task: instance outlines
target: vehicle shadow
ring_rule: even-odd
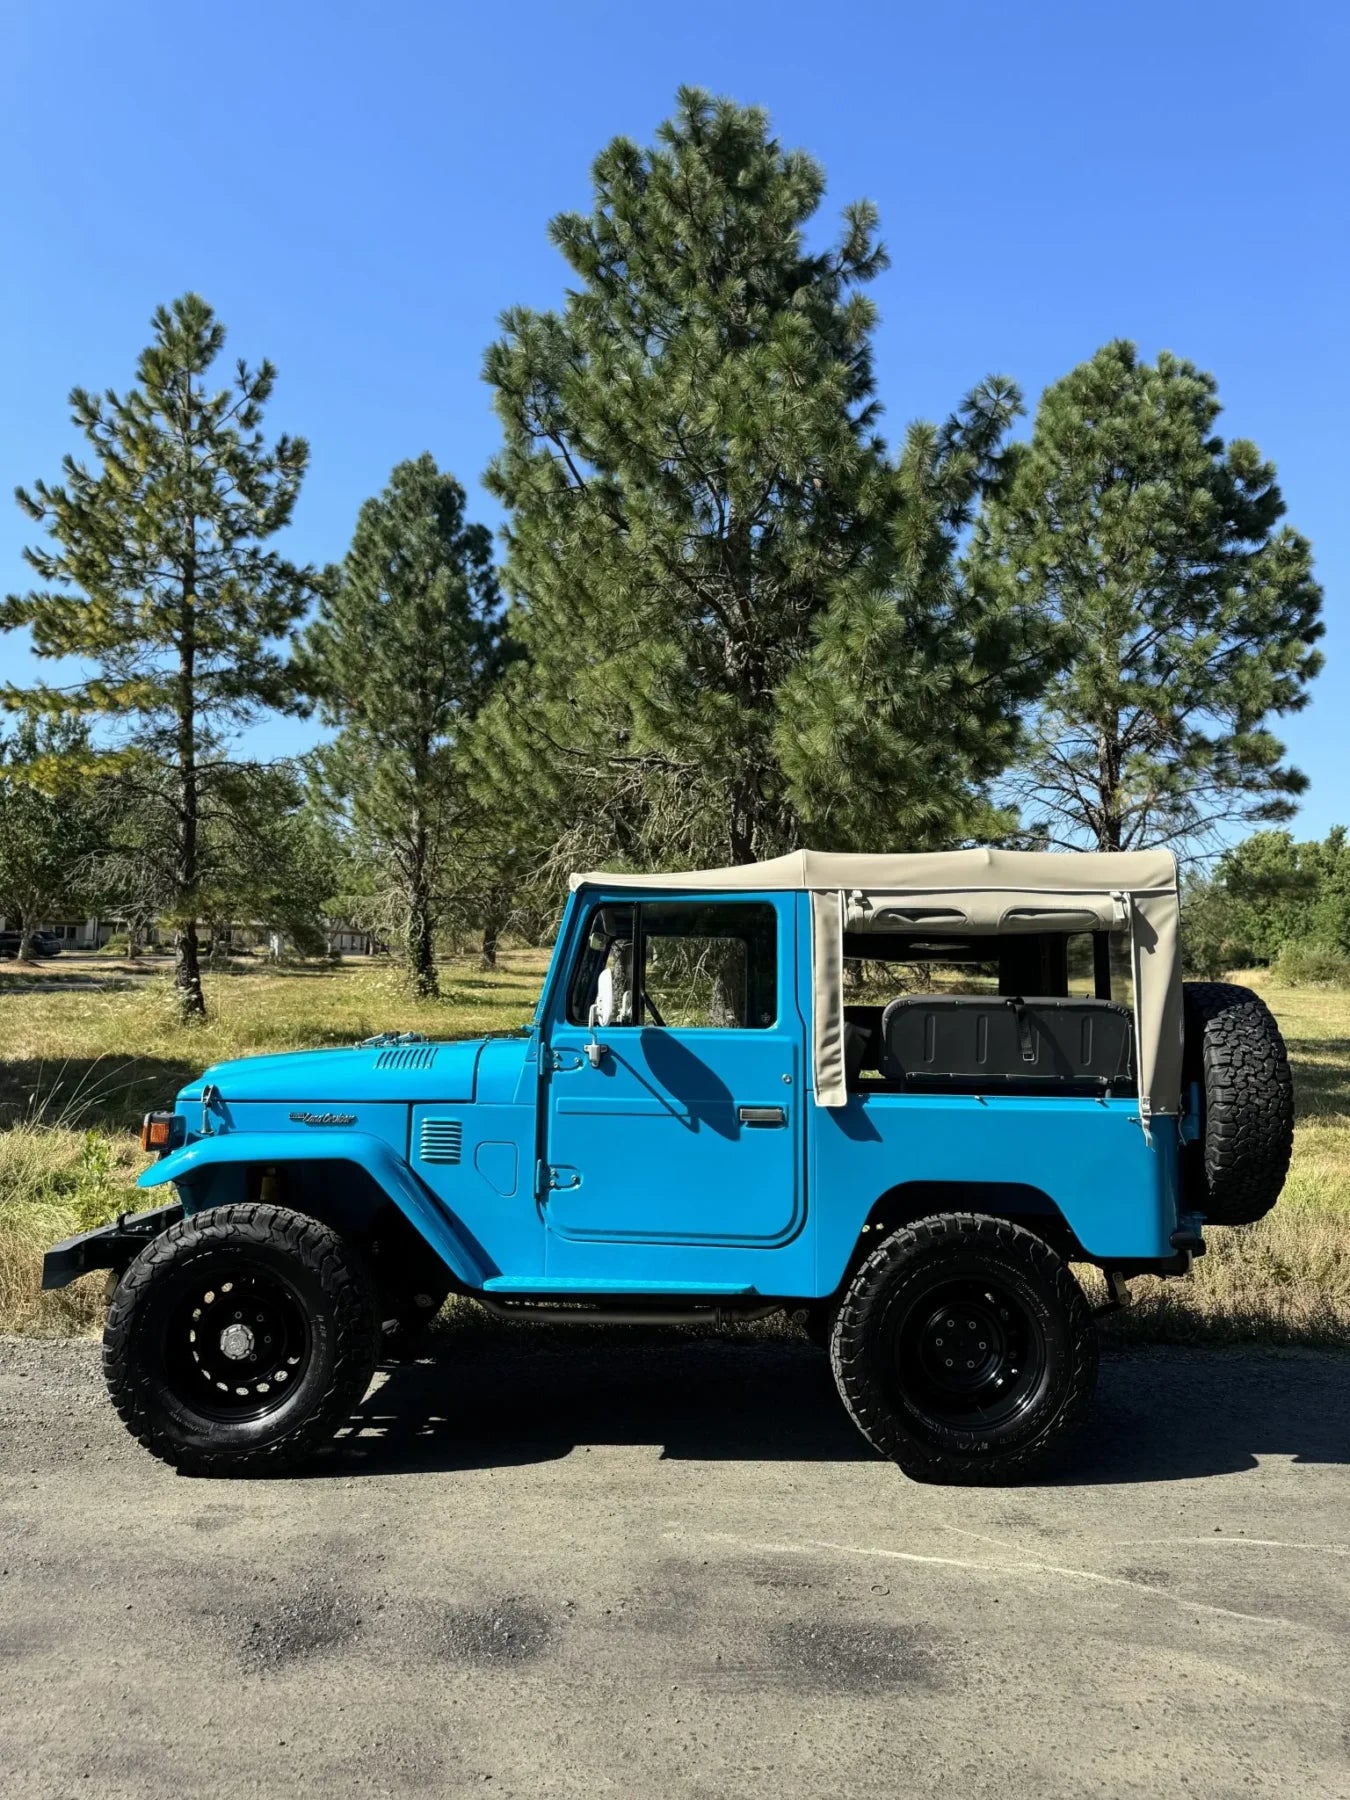
[[[441,1472],[548,1462],[587,1445],[659,1445],[664,1459],[850,1463],[874,1457],[843,1411],[824,1355],[784,1327],[779,1336],[685,1334],[625,1328],[494,1328],[489,1322],[481,1333],[465,1328],[444,1333],[424,1360],[392,1367],[353,1416],[347,1431],[314,1466],[313,1476]],[[1111,1485],[1183,1480],[1253,1469],[1262,1455],[1284,1455],[1300,1462],[1350,1464],[1350,1411],[1344,1398],[1350,1360],[1334,1353],[1193,1349],[1110,1352],[1104,1360],[1097,1402],[1088,1424],[1029,1480],[1030,1486]]]
[[[586,1445],[659,1445],[667,1459],[857,1462],[873,1455],[841,1410],[825,1357],[804,1340],[731,1337],[619,1327],[517,1327],[499,1334],[489,1326],[481,1338],[469,1329],[447,1333],[423,1361],[393,1365],[354,1414],[348,1432],[313,1469],[314,1474],[441,1472],[552,1461]]]

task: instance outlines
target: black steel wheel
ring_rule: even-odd
[[[284,1407],[296,1383],[305,1379],[314,1343],[301,1297],[285,1276],[244,1256],[225,1253],[186,1270],[181,1299],[165,1325],[164,1374],[178,1401],[222,1422],[262,1418]]]
[[[939,1267],[927,1271],[899,1306],[889,1309],[883,1324],[882,1356],[888,1384],[898,1396],[904,1395],[919,1417],[938,1427],[958,1429],[985,1427],[1013,1418],[1034,1400],[1046,1373],[1047,1341],[1036,1312],[1017,1285],[989,1274],[952,1280]]]
[[[1095,1386],[1098,1356],[1095,1324],[1079,1286],[1062,1260],[1040,1238],[1008,1221],[977,1214],[951,1214],[918,1221],[891,1234],[857,1270],[836,1316],[830,1354],[841,1396],[854,1421],[876,1448],[915,1478],[963,1483],[999,1483],[1024,1473],[1085,1411]]]
[[[368,1386],[377,1361],[378,1321],[374,1287],[361,1256],[328,1227],[311,1218],[266,1204],[216,1207],[184,1220],[155,1238],[128,1267],[113,1297],[104,1336],[104,1370],[113,1401],[132,1434],[156,1456],[189,1472],[218,1475],[251,1473],[292,1466],[343,1423]]]

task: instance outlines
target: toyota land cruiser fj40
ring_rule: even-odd
[[[216,1064],[144,1123],[144,1142],[161,1153],[139,1184],[176,1190],[172,1203],[71,1240],[47,1253],[45,1286],[103,1267],[115,1272],[103,1356],[112,1399],[132,1434],[162,1459],[198,1473],[247,1473],[294,1464],[348,1420],[385,1355],[455,1292],[501,1314],[553,1322],[734,1320],[784,1310],[828,1351],[844,1407],[876,1449],[916,1477],[968,1483],[1009,1480],[1032,1464],[1082,1416],[1097,1377],[1097,1322],[1070,1265],[1096,1264],[1117,1304],[1131,1275],[1185,1275],[1209,1225],[1250,1223],[1275,1203],[1292,1149],[1292,1084],[1281,1035],[1261,999],[1238,986],[1181,983],[1177,870],[1170,853],[1047,854],[989,851],[867,856],[799,852],[762,864],[687,874],[576,876],[533,1023],[512,1037],[469,1041],[377,1040],[354,1046]]]

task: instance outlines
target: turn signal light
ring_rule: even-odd
[[[144,1116],[141,1131],[141,1146],[144,1151],[167,1151],[173,1144],[177,1116],[171,1113],[149,1113]]]

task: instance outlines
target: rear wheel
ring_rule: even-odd
[[[156,1456],[188,1472],[219,1475],[253,1473],[293,1466],[344,1423],[369,1386],[376,1362],[378,1323],[374,1288],[362,1259],[336,1233],[316,1220],[266,1204],[216,1207],[171,1227],[148,1245],[128,1268],[113,1297],[104,1334],[104,1371],[114,1403],[131,1433]]]
[[[837,1384],[849,1414],[874,1447],[916,1479],[972,1484],[1005,1482],[1024,1473],[1085,1413],[1095,1387],[1098,1362],[1097,1333],[1087,1302],[1067,1266],[1041,1239],[1008,1221],[975,1214],[951,1214],[918,1221],[891,1234],[856,1271],[834,1323],[830,1354]]]

